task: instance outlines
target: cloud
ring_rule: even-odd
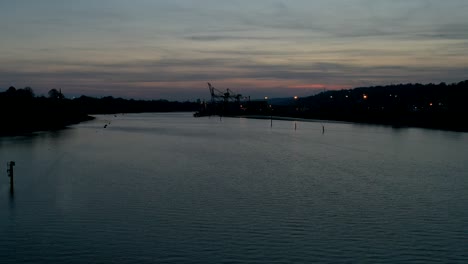
[[[116,63],[90,63],[85,65],[63,62],[58,69],[47,71],[40,68],[26,71],[0,69],[0,84],[23,83],[19,87],[29,85],[34,87],[39,83],[43,88],[42,93],[47,89],[60,87],[70,89],[76,93],[80,90],[97,94],[112,94],[116,96],[130,94],[135,95],[139,92],[149,95],[151,90],[155,96],[159,93],[172,91],[175,97],[178,93],[187,92],[185,87],[203,87],[206,82],[220,83],[224,86],[240,89],[245,89],[251,93],[254,89],[259,89],[255,94],[264,93],[273,89],[283,89],[284,94],[290,94],[289,88],[301,89],[336,88],[348,88],[359,86],[391,83],[420,82],[453,82],[460,81],[459,76],[466,76],[466,67],[450,67],[395,65],[363,65],[348,63],[311,62],[307,63],[290,65],[286,63],[264,64],[253,61],[243,61],[228,59],[164,59],[160,60],[139,60]],[[24,83],[27,79],[32,83]]]
[[[185,38],[187,39],[197,41],[213,41],[228,40],[226,41],[233,40],[243,40],[241,41],[248,40],[275,40],[282,39],[279,37],[270,37],[250,36],[235,36],[229,35],[231,36],[225,35],[200,35],[198,36],[190,36]]]
[[[468,48],[467,20],[468,4],[463,0],[441,1],[437,0],[391,1],[359,0],[341,1],[337,0],[253,1],[240,0],[224,1],[207,0],[193,1],[136,1],[131,3],[123,0],[103,1],[83,0],[70,5],[55,0],[3,2],[0,5],[4,15],[0,17],[0,35],[5,36],[0,47],[0,86],[8,86],[16,83],[19,87],[28,85],[42,89],[68,87],[79,93],[126,94],[162,95],[199,94],[186,87],[198,87],[209,81],[259,94],[268,91],[287,94],[293,89],[321,87],[348,87],[403,82],[453,82],[466,79]]]

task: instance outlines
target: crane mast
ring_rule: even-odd
[[[228,88],[227,90],[226,88],[226,92],[222,92],[214,87],[209,83],[208,82],[208,86],[210,91],[211,98],[211,102],[214,103],[221,101],[228,103],[230,99],[231,100],[239,103],[242,96],[241,94],[237,94]]]
[[[225,115],[229,114],[238,113],[241,105],[240,104],[241,98],[243,98],[241,94],[237,94],[230,89],[226,89],[225,91],[221,91],[217,89],[212,85],[208,81],[208,87],[210,92],[211,100],[211,104],[203,110],[195,115]]]

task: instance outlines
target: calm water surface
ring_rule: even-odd
[[[303,263],[318,262],[353,263],[468,263],[468,134],[420,129],[394,129],[386,127],[324,122],[325,134],[320,123],[299,121],[294,131],[294,121],[274,121],[271,129],[269,120],[202,118],[195,119],[188,113],[171,114],[137,114],[100,116],[95,120],[55,132],[42,132],[29,136],[0,138],[0,187],[0,263]],[[8,160],[15,160],[15,195],[10,195],[6,167]]]

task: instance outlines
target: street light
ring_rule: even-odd
[[[295,101],[295,110],[298,111],[299,111],[298,98],[298,96],[295,96],[293,97]]]

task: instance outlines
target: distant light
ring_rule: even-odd
[[[432,102],[428,105],[433,106],[433,103]]]
[[[266,96],[263,98],[266,100],[268,100],[268,97]]]
[[[344,96],[347,98],[348,98],[348,95]]]
[[[368,97],[365,93],[363,96],[363,99],[367,99]]]
[[[333,99],[333,96],[330,96],[330,99]]]
[[[298,98],[298,96],[294,96],[294,99],[297,100]]]

